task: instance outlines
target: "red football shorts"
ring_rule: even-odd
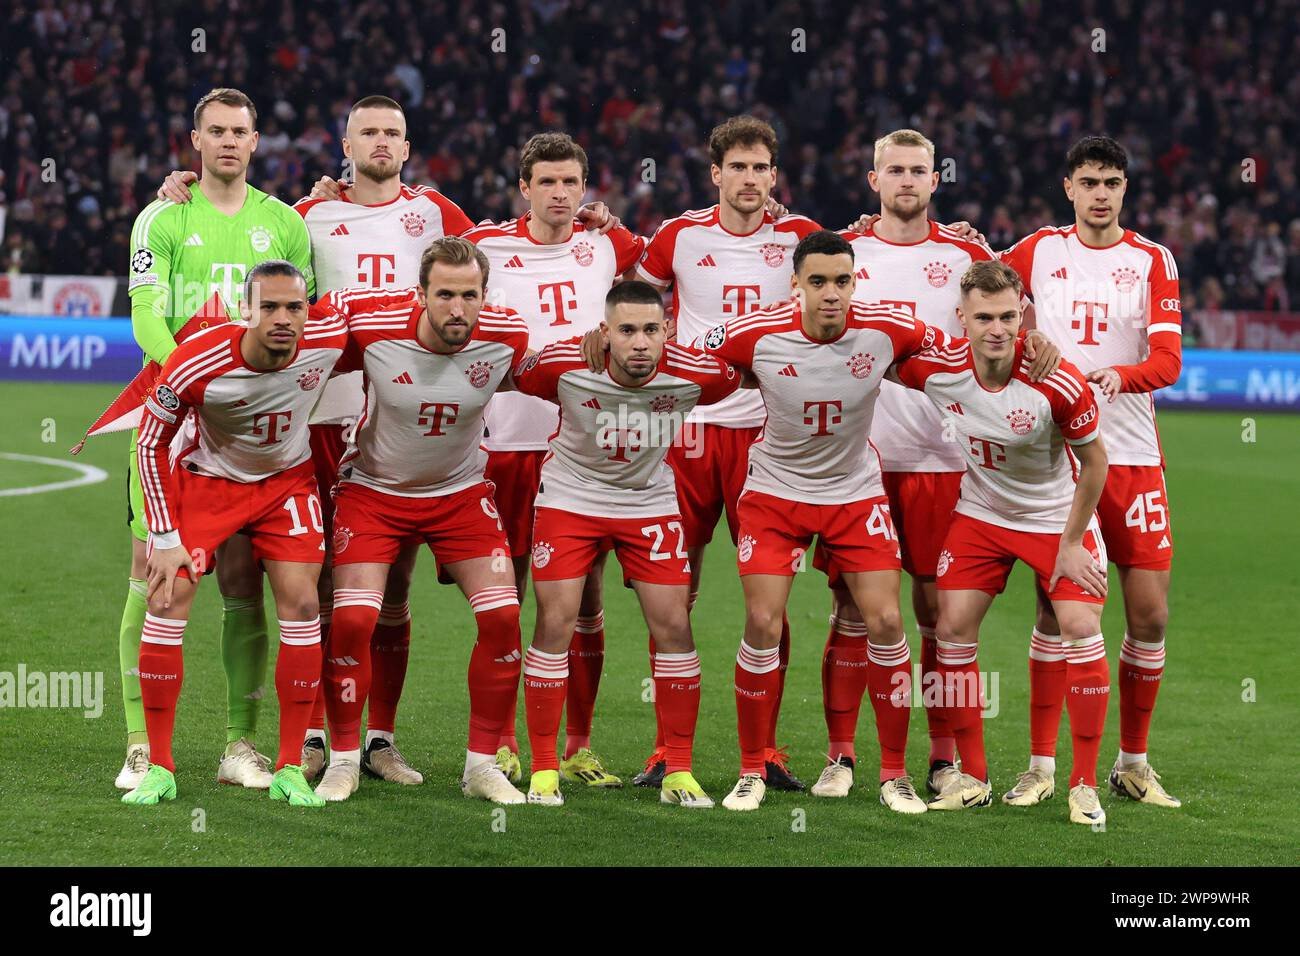
[[[827,559],[839,574],[900,569],[900,557],[898,541],[890,516],[887,498],[883,495],[844,504],[815,504],[788,501],[768,494],[751,490],[744,493],[738,504],[740,527],[737,559],[740,575],[760,574],[793,575],[803,567],[805,555],[815,535]]]
[[[321,564],[325,555],[323,514],[311,460],[256,482],[248,483],[194,473],[183,467],[177,469],[178,527],[182,543],[189,551],[201,575],[214,568],[216,549],[233,535],[241,532],[250,538],[255,559]],[[189,577],[184,569],[179,573]]]
[[[332,489],[338,478],[339,464],[346,449],[346,443],[343,436],[346,426],[342,424],[309,424],[309,441],[311,452],[311,458],[319,490],[319,496],[322,502],[330,501]]]
[[[1173,551],[1171,524],[1163,468],[1158,466],[1110,465],[1097,510],[1101,530],[1111,561],[1122,567],[1155,570],[1170,570]]]
[[[1041,589],[1053,600],[1066,600],[1102,604],[1105,599],[1089,595],[1071,579],[1061,578],[1054,590],[1048,591],[1060,544],[1060,533],[1017,531],[964,515],[955,513],[937,564],[937,587],[942,590],[979,590],[993,596],[1003,591],[1015,561],[1022,560],[1035,571]],[[1083,545],[1104,569],[1107,562],[1106,548],[1095,519],[1084,534]]]
[[[688,547],[698,547],[710,542],[721,514],[725,511],[733,543],[737,540],[739,524],[736,508],[747,476],[749,448],[762,430],[758,427],[733,428],[712,424],[688,423],[669,450],[666,460],[674,472],[678,503],[686,531]]]
[[[557,509],[540,507],[536,509],[532,537],[532,574],[536,581],[551,581],[585,578],[600,551],[613,549],[623,569],[624,585],[634,582],[661,585],[690,585],[690,570],[681,515],[635,518],[618,518],[578,514]]]
[[[393,564],[404,545],[427,543],[441,566],[475,558],[509,555],[509,545],[495,506],[491,483],[482,482],[455,493],[434,497],[408,497],[389,494],[352,482],[342,482],[336,491],[332,559],[334,565],[365,563]]]
[[[485,471],[485,478],[496,486],[495,499],[504,529],[510,543],[510,553],[512,557],[528,554],[531,548],[534,503],[540,479],[540,470],[546,451],[489,451]]]

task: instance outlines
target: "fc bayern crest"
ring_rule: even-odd
[[[759,247],[766,265],[772,268],[779,268],[785,261],[786,250],[784,246],[776,243],[766,243]]]
[[[755,539],[749,535],[743,535],[738,544],[738,556],[741,563],[746,563],[751,559],[755,543]]]
[[[343,526],[336,526],[333,536],[333,553],[337,555],[345,551],[349,544],[352,536],[350,528]]]
[[[399,218],[407,235],[413,238],[417,238],[422,236],[426,229],[427,223],[423,216],[414,211],[410,211]]]
[[[1013,434],[1022,436],[1030,433],[1036,421],[1036,416],[1024,409],[1015,409],[1006,416]]]
[[[310,369],[299,377],[297,381],[301,389],[305,391],[313,390],[319,386],[324,370],[316,367]]]
[[[952,274],[952,270],[946,263],[936,261],[927,264],[925,267],[925,272],[927,280],[932,287],[940,288],[946,285]]]
[[[257,253],[263,253],[269,250],[273,241],[271,233],[263,227],[259,226],[249,231],[249,240],[252,247]]]
[[[532,552],[532,563],[535,568],[540,569],[544,568],[548,565],[555,550],[554,547],[543,541],[539,541],[535,545]]]
[[[651,402],[650,407],[651,411],[655,413],[667,413],[672,411],[676,403],[676,397],[672,395],[662,395],[657,397]]]
[[[584,240],[574,244],[571,248],[572,254],[578,264],[583,267],[590,266],[594,261],[594,249],[589,243]]]
[[[936,571],[936,576],[940,577],[944,576],[949,568],[952,561],[952,555],[946,549],[941,551],[938,559]]]
[[[493,366],[492,364],[484,361],[475,361],[465,371],[471,385],[480,389],[488,384]]]
[[[845,364],[850,370],[854,378],[861,379],[866,379],[870,374],[873,367],[874,357],[868,353],[855,353]]]
[[[1139,274],[1135,270],[1130,267],[1123,267],[1112,272],[1112,278],[1118,290],[1122,293],[1129,293],[1136,287],[1140,280]]]

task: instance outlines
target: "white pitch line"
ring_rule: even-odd
[[[69,469],[79,473],[79,477],[73,479],[34,486],[4,489],[0,489],[0,497],[9,496],[28,495],[77,487],[101,482],[107,479],[108,473],[102,469],[92,466],[51,458],[13,453],[0,453],[0,459],[30,462]]]

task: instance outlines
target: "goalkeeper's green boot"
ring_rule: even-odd
[[[271,800],[288,800],[290,806],[310,807],[317,808],[326,806],[326,799],[313,791],[303,775],[302,768],[296,765],[286,765],[274,774],[269,791]]]
[[[162,800],[174,800],[176,796],[176,785],[173,772],[159,765],[151,765],[139,784],[121,797],[123,803],[138,805],[155,805]]]

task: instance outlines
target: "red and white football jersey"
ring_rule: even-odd
[[[457,204],[430,187],[401,185],[398,197],[387,203],[365,205],[350,201],[346,190],[339,200],[301,199],[293,206],[305,220],[311,240],[312,260],[319,295],[343,289],[406,289],[418,284],[421,254],[430,242],[447,235],[461,235],[473,225]],[[360,374],[339,376],[330,382],[312,419],[312,423],[337,423],[359,417],[363,400]]]
[[[894,362],[948,340],[943,332],[897,310],[851,303],[843,332],[832,341],[818,342],[804,332],[800,307],[793,301],[762,309],[758,313],[714,327],[704,337],[705,348],[732,364],[754,372],[768,413],[761,433],[749,450],[749,471],[744,488],[790,500],[819,504],[844,504],[884,494],[879,459],[869,441],[876,396],[884,376]]]
[[[1076,226],[1042,228],[999,255],[1018,272],[1034,305],[1036,327],[1061,348],[1062,356],[1086,372],[1114,366],[1122,378],[1122,392],[1113,404],[1101,403],[1102,428],[1111,465],[1162,465],[1162,460],[1151,392],[1176,382],[1181,370],[1181,311],[1176,261],[1168,249],[1127,229],[1116,244],[1103,248],[1086,247],[1078,236]]]
[[[1097,403],[1081,372],[1068,361],[1040,384],[1029,381],[1030,362],[1023,356],[1023,340],[1017,340],[1013,376],[1001,390],[993,391],[982,385],[976,376],[968,339],[953,340],[948,346],[902,362],[896,367],[899,380],[907,387],[920,390],[948,416],[969,459],[955,511],[989,523],[1021,531],[1059,533],[1066,527],[1075,488],[1074,464],[1065,446],[1090,443],[1100,434]]]
[[[366,401],[353,441],[340,466],[339,481],[356,483],[389,494],[410,497],[431,497],[451,494],[482,481],[486,455],[480,447],[485,406],[513,367],[523,360],[528,348],[528,327],[513,311],[484,307],[469,340],[453,354],[434,353],[419,342],[416,329],[423,313],[414,289],[378,294],[360,291],[334,292],[324,299],[346,316],[352,341],[340,367],[363,370]]]
[[[759,229],[746,235],[731,234],[721,225],[718,205],[707,209],[690,211],[664,222],[654,234],[638,267],[638,277],[660,288],[673,287],[672,307],[676,323],[676,341],[685,344],[694,343],[711,328],[790,298],[794,248],[803,237],[822,228],[815,221],[793,214],[776,221],[767,213]],[[735,428],[760,427],[765,417],[762,398],[755,390],[742,390],[726,401],[696,410],[692,420]]]
[[[325,303],[314,304],[290,364],[276,371],[253,370],[243,359],[239,343],[248,330],[242,323],[222,323],[185,340],[169,357],[145,404],[136,448],[149,528],[157,535],[176,529],[176,521],[167,501],[171,475],[169,447],[191,408],[196,411],[197,431],[195,442],[176,458],[179,466],[200,474],[247,483],[256,482],[299,465],[310,458],[308,420],[324,385],[340,360],[349,339],[344,318]]]
[[[994,259],[994,253],[981,242],[961,239],[947,227],[931,221],[929,237],[917,243],[896,244],[871,233],[841,232],[853,247],[856,282],[853,301],[904,311],[955,338],[965,335],[957,318],[961,277],[973,261]],[[960,448],[944,439],[943,416],[925,396],[889,380],[882,383],[873,418],[871,438],[886,472],[961,472],[966,466],[966,457]]]
[[[621,226],[602,236],[575,219],[571,237],[563,243],[541,244],[528,231],[529,214],[499,224],[483,223],[464,235],[487,255],[490,266],[488,301],[498,307],[508,307],[527,317],[531,347],[537,350],[598,327],[604,316],[605,297],[616,280],[640,259],[646,242]],[[515,391],[497,395],[488,407],[485,446],[490,451],[545,450],[558,425],[558,411],[553,404]]]
[[[559,404],[561,423],[543,463],[536,506],[607,517],[649,517],[679,514],[674,474],[664,461],[669,448],[694,407],[723,400],[738,388],[742,377],[730,365],[698,350],[668,342],[655,374],[639,387],[630,388],[617,384],[606,371],[592,373],[581,355],[579,338],[547,346],[515,371],[515,385],[521,392]]]

